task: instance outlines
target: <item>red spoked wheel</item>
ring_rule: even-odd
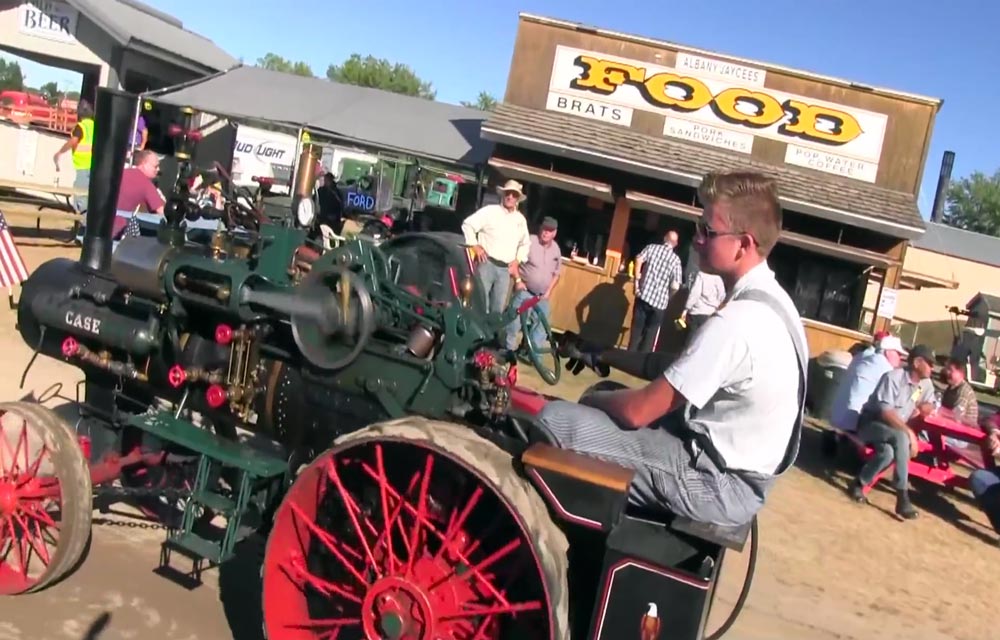
[[[269,640],[388,638],[403,640],[439,640],[517,638],[563,639],[568,636],[567,541],[533,487],[516,472],[510,455],[464,426],[413,417],[377,424],[342,438],[299,475],[277,512],[267,546],[263,570],[264,627]]]
[[[38,591],[50,585],[74,569],[82,556],[90,538],[92,507],[92,490],[89,469],[72,428],[53,411],[31,402],[0,403],[0,596]]]

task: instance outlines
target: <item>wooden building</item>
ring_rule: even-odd
[[[907,243],[926,229],[915,201],[940,100],[880,89],[645,38],[521,14],[505,98],[482,128],[482,136],[496,144],[490,164],[496,180],[515,178],[526,184],[529,198],[524,205],[530,224],[549,214],[559,219],[565,269],[551,302],[554,328],[577,331],[604,343],[626,344],[633,296],[628,264],[647,243],[660,241],[668,228],[680,232],[680,256],[687,257],[700,209],[695,190],[704,174],[713,169],[752,168],[777,178],[784,208],[784,232],[768,263],[799,306],[813,355],[865,339],[889,320],[877,317],[874,326],[862,326],[862,312],[868,279],[876,273],[883,287],[897,288]],[[670,308],[666,328],[677,314]]]

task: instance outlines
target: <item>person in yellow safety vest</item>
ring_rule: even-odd
[[[89,190],[89,184],[94,134],[94,114],[93,109],[87,101],[81,100],[78,105],[77,112],[78,121],[72,132],[70,138],[56,153],[53,158],[57,174],[60,170],[59,161],[60,157],[67,151],[72,151],[72,161],[75,172],[74,189]],[[74,206],[79,213],[85,213],[88,203],[88,198],[86,194],[74,196]]]

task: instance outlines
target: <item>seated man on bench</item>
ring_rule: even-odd
[[[550,402],[539,415],[540,426],[558,446],[604,459],[635,470],[628,501],[639,508],[665,511],[700,522],[733,527],[748,523],[763,504],[775,477],[790,466],[798,452],[808,352],[803,327],[795,306],[765,262],[780,233],[783,220],[774,182],[760,174],[741,173],[707,174],[698,191],[704,210],[693,241],[703,270],[720,275],[728,292],[725,301],[694,334],[678,357],[665,359],[663,353],[623,354],[613,350],[584,357],[596,368],[605,364],[653,380],[645,388],[594,392],[575,403],[560,401]]]
[[[931,349],[925,345],[916,345],[909,352],[906,366],[885,373],[863,407],[858,420],[857,436],[863,443],[872,447],[876,453],[865,464],[848,488],[849,496],[857,502],[867,502],[864,490],[880,472],[895,462],[897,502],[895,513],[905,519],[913,519],[919,514],[908,499],[908,461],[917,455],[919,448],[918,434],[909,427],[909,422],[919,414],[927,415],[934,410],[935,388],[930,378],[935,357]]]

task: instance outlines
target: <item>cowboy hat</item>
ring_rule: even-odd
[[[515,180],[509,180],[503,185],[497,188],[497,193],[502,197],[505,192],[514,192],[518,194],[518,203],[522,202],[526,200],[526,196],[523,191],[523,186]]]

